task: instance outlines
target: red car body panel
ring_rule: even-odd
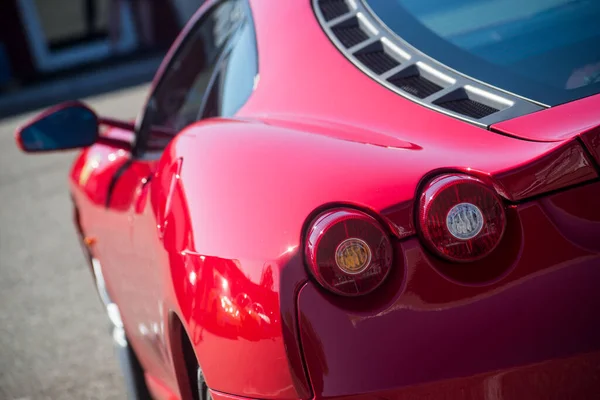
[[[442,398],[484,398],[491,389],[507,398],[529,399],[562,398],[589,398],[597,389],[600,326],[594,312],[600,305],[596,282],[600,279],[600,211],[589,199],[600,196],[600,184],[596,183],[517,206],[510,217],[514,230],[506,232],[511,242],[479,266],[443,263],[425,251],[415,237],[399,243],[395,254],[402,254],[402,260],[397,260],[397,271],[372,298],[344,299],[324,293],[311,282],[302,289],[299,300],[302,341],[313,387],[318,397],[337,397],[361,394],[387,398],[420,398],[427,393],[435,399],[441,392],[434,387],[420,386],[426,383],[448,381],[442,384],[445,394]],[[531,379],[514,379],[523,370]],[[551,375],[561,376],[560,380],[550,380]],[[482,373],[485,379],[472,379]]]
[[[544,141],[549,142],[569,139],[600,125],[600,117],[597,111],[600,106],[600,96],[595,95],[574,102],[562,104],[562,105],[502,122],[494,125],[493,129],[513,136],[536,141]]]
[[[506,134],[530,140],[543,141],[559,141],[579,137],[596,162],[600,163],[600,116],[597,110],[600,108],[600,96],[596,95],[563,105],[496,124],[493,129]]]
[[[102,264],[109,293],[120,308],[129,340],[141,360],[151,389],[158,398],[186,398],[182,367],[176,356],[180,345],[179,326],[187,334],[215,399],[238,397],[277,399],[350,396],[416,397],[447,392],[447,398],[465,398],[463,387],[474,398],[484,398],[487,382],[499,380],[509,392],[522,383],[522,376],[572,374],[574,390],[588,390],[590,383],[578,374],[597,373],[599,327],[595,317],[600,298],[595,288],[600,260],[600,212],[589,200],[600,196],[597,167],[590,154],[598,154],[597,136],[581,135],[585,127],[568,125],[560,111],[549,110],[497,125],[494,132],[442,115],[401,97],[371,80],[343,57],[328,40],[315,18],[309,1],[251,2],[257,32],[260,78],[256,89],[235,120],[201,121],[187,128],[173,140],[159,161],[129,160],[127,151],[99,143],[82,152],[71,171],[71,188],[84,235],[95,239],[90,251]],[[508,233],[492,255],[476,263],[457,265],[438,260],[421,247],[414,222],[414,198],[425,179],[443,171],[460,171],[476,175],[495,187],[508,203]],[[395,237],[395,270],[379,291],[360,299],[338,298],[321,290],[308,276],[303,261],[303,232],[317,212],[335,205],[349,205],[381,218]],[[591,113],[600,96],[556,108],[583,109],[585,123],[598,124]],[[541,122],[554,129],[542,137],[532,133]],[[512,398],[535,398],[537,387]],[[549,117],[529,122],[528,118],[544,113]],[[107,136],[124,134],[114,128]],[[557,393],[550,384],[544,393]]]

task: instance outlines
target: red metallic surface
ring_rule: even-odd
[[[495,175],[496,181],[500,183],[507,197],[514,201],[518,201],[592,180],[598,177],[593,162],[586,154],[583,146],[577,140],[571,140],[558,149],[520,166],[516,166],[506,171],[500,172]]]
[[[597,111],[600,107],[600,95],[595,95],[574,102],[568,103],[549,109],[502,122],[493,126],[492,129],[505,134],[530,140],[543,141],[549,142],[566,140],[579,137],[598,164],[600,160],[600,115]]]
[[[600,127],[595,127],[581,134],[581,139],[592,156],[599,165],[600,163]]]
[[[227,394],[213,390],[209,390],[211,395],[214,400],[243,400],[247,399],[250,400],[250,398],[246,398]]]
[[[506,134],[530,140],[543,141],[560,141],[572,138],[592,128],[600,125],[600,116],[597,111],[600,107],[600,96],[596,95],[584,98],[574,102],[568,103],[555,107],[496,124],[493,128]]]
[[[354,396],[409,397],[483,398],[497,389],[507,398],[587,398],[598,375],[599,328],[597,315],[600,299],[596,286],[600,278],[600,230],[598,166],[585,151],[598,156],[597,134],[585,132],[598,124],[598,96],[496,125],[496,133],[437,113],[401,97],[374,82],[345,59],[328,40],[314,17],[309,1],[251,1],[259,52],[260,81],[236,119],[201,121],[184,129],[157,160],[132,159],[130,152],[114,143],[99,143],[83,151],[73,165],[70,183],[82,233],[97,240],[90,250],[100,262],[111,298],[119,306],[129,341],[142,364],[150,387],[157,398],[185,398],[191,392],[181,357],[182,333],[188,338],[214,399],[253,398],[276,399]],[[415,234],[415,199],[428,179],[448,171],[474,175],[501,194],[507,213],[507,229],[498,247],[485,259],[461,265],[441,260],[423,248]],[[388,279],[371,294],[353,299],[330,294],[316,285],[308,275],[303,254],[305,235],[311,221],[324,210],[344,205],[377,216],[393,235],[394,263]],[[120,141],[129,134],[115,127],[104,134]],[[539,384],[528,379],[547,379],[548,384]],[[569,112],[554,111],[569,106]]]
[[[504,378],[491,384],[516,395],[502,398],[593,398],[597,390],[594,381],[597,377],[600,325],[594,312],[600,305],[596,284],[599,278],[600,243],[597,239],[600,226],[600,212],[588,200],[600,195],[599,182],[517,207],[512,218],[513,231],[506,232],[504,252],[508,254],[494,274],[474,281],[472,272],[431,257],[414,238],[398,244],[398,252],[404,256],[397,264],[397,272],[387,288],[361,307],[346,300],[332,297],[309,284],[302,289],[299,301],[302,340],[315,393],[324,397],[369,393],[374,396],[389,397],[385,394],[396,389],[407,397],[439,392],[437,388],[448,388],[448,398],[462,398],[462,391],[472,392],[473,399],[485,398],[484,383],[477,378],[461,379],[476,374],[517,375],[521,368],[544,378],[544,386],[530,381],[521,391],[517,386],[503,387]],[[572,369],[579,363],[592,375],[574,376]],[[561,370],[568,375],[558,383],[548,382],[549,376],[558,374]],[[414,391],[408,387],[438,381],[436,385],[417,387]],[[477,268],[495,269],[493,261]],[[554,371],[545,371],[551,364]],[[568,359],[577,354],[575,361]]]

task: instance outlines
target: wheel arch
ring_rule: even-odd
[[[178,388],[182,399],[204,400],[203,396],[204,390],[199,392],[200,383],[200,379],[203,389],[207,388],[203,375],[199,374],[201,370],[198,358],[183,322],[176,312],[170,312],[168,320],[168,334],[169,348]]]

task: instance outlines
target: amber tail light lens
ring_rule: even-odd
[[[433,179],[424,189],[420,197],[418,217],[420,231],[422,238],[430,249],[440,256],[449,260],[465,262],[478,260],[490,254],[501,241],[506,225],[506,218],[503,204],[495,191],[476,178],[465,175],[443,175]]]
[[[363,295],[372,291],[382,283],[390,271],[392,264],[392,247],[388,236],[376,219],[365,213],[351,209],[334,209],[321,214],[315,219],[307,232],[305,254],[308,266],[310,271],[319,284],[330,291],[340,295],[351,296]]]

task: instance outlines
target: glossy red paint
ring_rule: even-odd
[[[547,361],[542,363],[471,376],[418,385],[397,390],[381,392],[378,397],[393,400],[418,399],[470,400],[495,398],[538,400],[589,399],[594,399],[597,392],[597,377],[600,373],[600,353],[591,353],[564,359]],[[352,396],[347,398],[363,400],[374,399],[373,393]],[[213,393],[215,400],[232,400],[236,397]]]
[[[491,383],[524,398],[565,393],[589,393],[590,380],[576,374],[596,372],[599,327],[595,315],[600,299],[594,286],[598,279],[600,213],[590,200],[600,197],[597,166],[587,152],[598,155],[597,135],[583,132],[595,121],[591,111],[600,96],[574,103],[569,110],[582,109],[581,124],[563,121],[564,114],[545,111],[549,121],[521,119],[497,125],[495,133],[437,113],[401,97],[377,84],[348,62],[326,38],[314,16],[309,1],[251,2],[259,50],[260,79],[252,95],[235,119],[199,121],[183,130],[157,160],[134,159],[128,149],[117,146],[130,133],[114,127],[104,134],[115,143],[99,143],[81,152],[71,171],[71,189],[83,234],[97,238],[90,251],[101,263],[110,296],[119,306],[129,341],[140,360],[156,398],[187,398],[190,390],[181,358],[181,332],[187,335],[214,399],[253,398],[277,399],[355,396],[411,397],[449,390],[448,398],[461,398],[465,386],[473,398],[483,398]],[[430,178],[450,171],[476,176],[502,196],[507,219],[506,231],[498,247],[484,259],[459,265],[441,260],[422,247],[416,235],[415,200]],[[303,256],[305,235],[311,221],[324,210],[341,206],[368,213],[388,227],[394,251],[394,268],[382,286],[367,296],[350,299],[328,294],[309,277]],[[528,377],[562,374],[570,378],[559,388],[522,385]],[[556,126],[547,136],[530,136],[544,123]]]
[[[582,141],[596,161],[600,164],[600,116],[597,110],[600,108],[600,95],[594,95],[574,102],[568,103],[549,109],[510,120],[494,125],[492,129],[505,134],[530,140],[545,141],[549,142],[567,140],[573,138],[578,138]]]
[[[246,399],[250,400],[252,398],[246,398],[227,394],[213,390],[210,390],[210,393],[214,400],[242,400]]]
[[[150,375],[146,375],[145,379],[150,390],[155,400],[177,400],[180,398],[176,395],[170,389],[166,387],[159,381]]]
[[[600,164],[600,127],[594,127],[585,132],[581,134],[581,139],[595,160],[597,164]]]
[[[209,367],[205,372],[208,385],[218,391],[252,397],[257,396],[244,388],[245,382],[261,383],[263,388],[278,387],[288,380],[301,387],[303,375],[286,375],[302,369],[282,366],[268,370],[279,372],[276,376],[254,376],[256,360],[246,361],[245,355],[260,351],[264,365],[275,365],[285,353],[298,352],[300,348],[293,342],[283,343],[285,330],[294,331],[294,325],[284,318],[271,320],[278,325],[251,333],[265,341],[274,331],[277,341],[266,347],[233,340],[235,328],[210,321],[197,300],[208,294],[184,295],[192,290],[190,275],[196,279],[203,273],[209,275],[198,282],[214,281],[218,263],[226,263],[228,290],[224,292],[215,282],[201,291],[217,290],[210,298],[232,297],[234,282],[245,282],[234,276],[242,271],[251,281],[239,284],[249,290],[253,285],[263,286],[263,275],[269,265],[273,272],[274,292],[280,292],[278,285],[296,287],[306,280],[301,258],[298,253],[305,224],[324,206],[343,203],[387,218],[387,210],[394,210],[412,199],[421,181],[430,171],[440,168],[440,154],[437,149],[405,150],[399,158],[397,150],[349,141],[342,141],[310,132],[305,125],[299,130],[255,122],[221,121],[206,121],[188,128],[171,144],[169,160],[183,159],[180,183],[183,189],[175,192],[172,221],[173,233],[165,232],[165,244],[168,238],[172,249],[171,272],[177,300],[173,307],[181,306],[182,321],[202,332],[202,339],[194,342],[201,365]],[[487,279],[486,274],[501,275],[520,247],[518,241],[519,219],[513,215],[509,220],[508,237],[489,258],[460,269],[470,273],[473,279]],[[490,164],[522,165],[508,154],[500,160],[492,157],[497,148],[490,147],[485,154],[479,153],[477,169],[491,171]],[[528,150],[546,154],[549,144],[523,142],[497,135],[499,142],[506,141],[522,151]],[[273,302],[262,309],[294,309],[294,303],[283,304],[284,298],[273,296]],[[292,268],[302,272],[292,283],[284,281],[285,271]],[[255,230],[261,232],[259,240],[250,240]],[[461,159],[463,155],[457,152],[444,157]],[[231,309],[235,314],[238,305],[232,301]],[[262,398],[274,392],[263,389]],[[212,254],[222,255],[226,259],[213,259]],[[481,268],[494,260],[493,267]],[[401,190],[410,181],[410,190]],[[190,330],[191,338],[200,334]],[[302,158],[287,156],[302,153]],[[175,261],[181,251],[186,255]],[[297,168],[300,158],[304,168]],[[356,162],[362,159],[372,161],[367,163]],[[523,154],[511,152],[515,158]],[[239,378],[239,370],[247,371]],[[508,167],[496,167],[502,172]],[[178,282],[189,287],[177,287]],[[408,214],[410,209],[401,207]]]
[[[562,141],[575,137],[588,130],[600,125],[600,116],[597,111],[600,107],[600,96],[594,95],[569,103],[564,104],[538,112],[502,122],[494,125],[493,129],[509,135],[530,140],[543,141]]]
[[[108,190],[114,175],[127,161],[130,155],[127,151],[108,145],[98,143],[84,150],[76,160],[73,165],[71,173],[71,184],[73,189],[77,189],[74,194],[84,194],[89,202],[98,208],[98,212],[103,212],[103,208],[106,204],[108,200]]]
[[[594,179],[598,177],[593,161],[586,153],[583,146],[577,140],[570,140],[561,147],[526,163],[495,174],[494,178],[502,187],[502,191],[511,201],[519,201],[549,192],[583,183]]]
[[[472,266],[450,264],[431,256],[415,238],[397,244],[396,273],[377,295],[357,301],[332,296],[310,283],[303,287],[299,300],[301,334],[310,376],[317,397],[338,397],[362,394],[374,397],[398,398],[440,393],[439,389],[449,390],[446,398],[463,398],[465,392],[475,399],[486,398],[485,387],[493,384],[506,398],[561,398],[556,393],[571,393],[565,397],[588,398],[596,391],[593,376],[597,377],[600,325],[594,312],[600,305],[596,284],[599,278],[600,244],[597,239],[600,232],[600,214],[588,199],[600,196],[600,183],[595,183],[515,207],[509,220],[513,228],[505,237],[504,246],[486,262]],[[559,383],[527,383],[521,390],[513,384],[527,381],[518,377],[522,372],[526,376],[546,376],[564,372],[568,376]],[[579,363],[592,375],[577,376],[572,369]],[[494,273],[474,279],[476,267]],[[483,382],[497,375],[497,382]],[[516,383],[505,376],[517,376]]]

